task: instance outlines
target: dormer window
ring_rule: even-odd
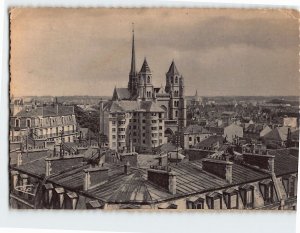
[[[151,79],[149,75],[147,78],[147,83],[150,83],[151,81]]]
[[[159,205],[158,204],[158,209],[177,209],[178,206],[176,204],[172,203],[163,203]]]
[[[206,197],[207,204],[209,209],[222,209],[222,194],[221,194],[217,192],[212,192],[214,193],[207,194]]]
[[[20,119],[15,119],[15,127],[20,127]]]
[[[287,197],[294,197],[295,195],[295,191],[296,177],[290,176],[284,176],[282,179],[283,184],[286,192]]]
[[[227,207],[227,209],[238,209],[239,204],[238,199],[239,201],[238,196],[239,193],[238,190],[234,188],[230,188],[228,189],[223,192],[224,198],[225,203]]]
[[[251,185],[247,185],[247,184],[239,188],[240,193],[243,204],[245,209],[252,209],[254,204],[254,187]]]
[[[105,207],[104,203],[101,202],[97,200],[92,200],[86,203],[86,208],[89,209],[104,209],[104,205]]]
[[[187,205],[187,209],[204,209],[204,199],[199,197],[192,197],[188,199],[187,199],[186,203]]]
[[[265,180],[259,183],[260,190],[264,200],[265,205],[270,204],[272,204],[274,201],[274,185],[272,181],[268,179],[269,180]]]
[[[175,83],[178,83],[178,77],[176,75],[175,79]]]

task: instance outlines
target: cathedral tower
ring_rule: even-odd
[[[185,101],[184,84],[184,80],[182,76],[179,72],[175,64],[174,60],[173,60],[167,73],[166,74],[166,84],[165,91],[170,94],[169,111],[169,118],[173,120],[178,120],[178,124],[179,130],[186,126],[186,105]]]
[[[154,90],[152,82],[152,74],[148,64],[146,58],[145,58],[141,69],[138,75],[139,85],[138,83],[139,92],[138,90],[139,97],[140,99],[145,100],[152,100],[154,95]]]

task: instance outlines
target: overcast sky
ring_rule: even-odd
[[[160,86],[165,84],[165,75],[173,58],[178,69],[185,78],[186,95],[193,95],[197,89],[200,96],[227,95],[299,95],[299,51],[298,12],[282,10],[240,10],[164,9],[54,9],[16,9],[12,11],[11,20],[11,64],[12,92],[15,96],[34,95],[50,95],[54,96],[71,95],[112,95],[114,86],[121,87],[127,87],[131,56],[132,22],[135,22],[135,33],[137,69],[141,68],[145,56],[153,74],[154,85]]]

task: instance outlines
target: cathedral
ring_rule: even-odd
[[[112,99],[114,101],[118,100],[147,101],[154,101],[165,111],[165,116],[166,124],[169,125],[172,132],[179,131],[186,126],[186,106],[184,82],[184,78],[179,72],[173,60],[166,74],[166,82],[165,87],[154,87],[152,83],[153,78],[151,70],[145,57],[142,67],[138,73],[136,69],[135,48],[135,43],[134,32],[133,30],[132,45],[131,62],[131,66],[129,74],[129,79],[127,88],[115,88]]]
[[[186,125],[186,105],[184,85],[184,78],[179,72],[173,60],[166,74],[166,82],[165,87],[154,87],[152,73],[147,61],[145,58],[139,73],[136,68],[135,45],[134,30],[132,40],[131,63],[128,85],[126,88],[119,88],[115,87],[111,101],[105,108],[104,112],[108,112],[107,117],[103,116],[107,123],[103,132],[108,136],[110,149],[125,150],[133,145],[139,151],[148,151],[152,148],[158,146],[167,142],[176,132],[180,132]],[[119,135],[118,129],[125,133]],[[118,120],[120,116],[124,116],[122,120]],[[121,124],[121,128],[117,124]]]

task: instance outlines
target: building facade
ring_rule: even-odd
[[[62,140],[66,142],[74,142],[77,138],[77,125],[73,106],[64,106],[57,104],[45,106],[25,106],[18,110],[15,114],[11,115],[10,120],[10,143],[18,143],[26,141],[30,144],[41,144],[38,142],[47,142],[48,145],[58,143]]]

